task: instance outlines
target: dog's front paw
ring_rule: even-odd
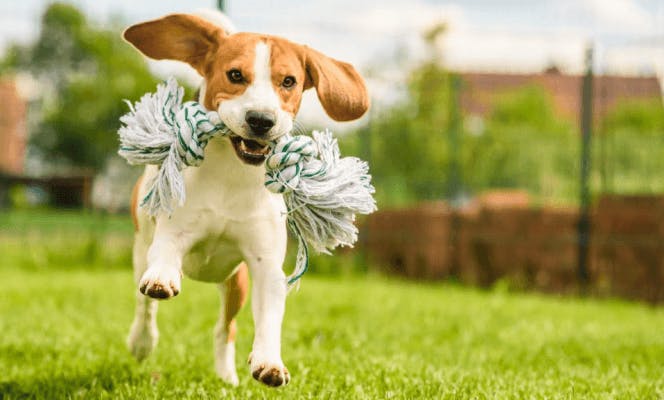
[[[181,278],[181,274],[179,270],[171,269],[149,268],[143,275],[139,283],[139,290],[143,294],[156,299],[167,299],[176,296],[180,292]]]
[[[276,361],[261,361],[254,356],[249,356],[251,357],[250,361],[252,374],[253,378],[266,385],[273,387],[286,386],[290,381],[290,375],[288,370],[280,360]]]

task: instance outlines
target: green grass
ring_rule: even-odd
[[[664,310],[630,302],[556,297],[508,292],[498,287],[490,292],[448,284],[425,284],[400,281],[373,276],[334,277],[306,274],[299,292],[289,295],[283,333],[283,357],[293,378],[288,386],[277,390],[264,387],[251,378],[245,361],[250,349],[253,331],[249,306],[240,313],[237,362],[241,385],[234,389],[217,380],[213,370],[212,331],[220,304],[215,286],[185,280],[180,296],[160,304],[160,342],[154,354],[141,365],[133,360],[123,343],[133,315],[134,286],[125,256],[115,257],[115,253],[127,253],[132,231],[127,217],[115,219],[88,215],[40,213],[35,214],[0,215],[0,268],[2,287],[0,294],[0,399],[36,398],[149,399],[247,398],[412,399],[416,398],[481,399],[539,398],[644,399],[664,398]],[[333,257],[333,261],[348,262],[348,257]],[[35,260],[25,253],[41,253]],[[107,248],[109,238],[116,243]]]
[[[3,289],[0,295],[0,372],[0,398],[175,398],[317,398],[498,398],[663,398],[664,390],[662,363],[664,359],[664,312],[642,305],[621,302],[550,298],[541,296],[481,291],[449,285],[425,285],[373,278],[340,279],[306,276],[300,291],[289,296],[283,333],[283,357],[294,378],[288,387],[275,390],[263,387],[251,379],[244,361],[250,350],[252,330],[249,308],[244,308],[239,319],[238,362],[241,387],[229,388],[216,379],[212,366],[212,331],[219,304],[215,287],[187,280],[179,297],[160,304],[159,326],[162,334],[155,354],[142,364],[135,363],[125,348],[124,338],[131,321],[134,289],[129,271],[27,271],[3,270]]]

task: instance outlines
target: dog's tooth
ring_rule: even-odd
[[[240,149],[245,152],[248,152],[248,150],[244,141],[245,140],[241,140],[240,143]]]

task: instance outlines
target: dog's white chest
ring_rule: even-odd
[[[157,223],[163,231],[183,242],[191,243],[184,255],[181,272],[193,279],[211,282],[220,282],[230,275],[241,261],[249,248],[259,248],[266,258],[272,251],[268,243],[257,243],[259,238],[270,237],[278,242],[285,240],[286,209],[282,196],[269,192],[264,186],[264,167],[244,165],[236,156],[227,138],[215,138],[207,145],[205,162],[199,167],[186,168],[183,172],[187,196],[185,204],[175,209],[171,217],[160,217]],[[156,172],[156,168],[147,168],[142,193],[147,193],[146,184]]]

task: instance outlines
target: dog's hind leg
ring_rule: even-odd
[[[248,278],[248,270],[246,264],[241,263],[236,272],[224,282],[219,285],[223,304],[222,305],[220,315],[214,331],[215,361],[215,368],[219,377],[226,382],[236,386],[239,382],[235,364],[235,339],[237,330],[235,317],[244,304],[247,298],[249,281]]]
[[[156,319],[158,305],[156,300],[144,295],[136,289],[136,304],[135,315],[127,340],[127,346],[137,360],[141,361],[147,357],[157,344],[159,334]],[[143,238],[137,233],[133,250],[134,278],[137,284],[147,267],[147,252],[148,246]]]

